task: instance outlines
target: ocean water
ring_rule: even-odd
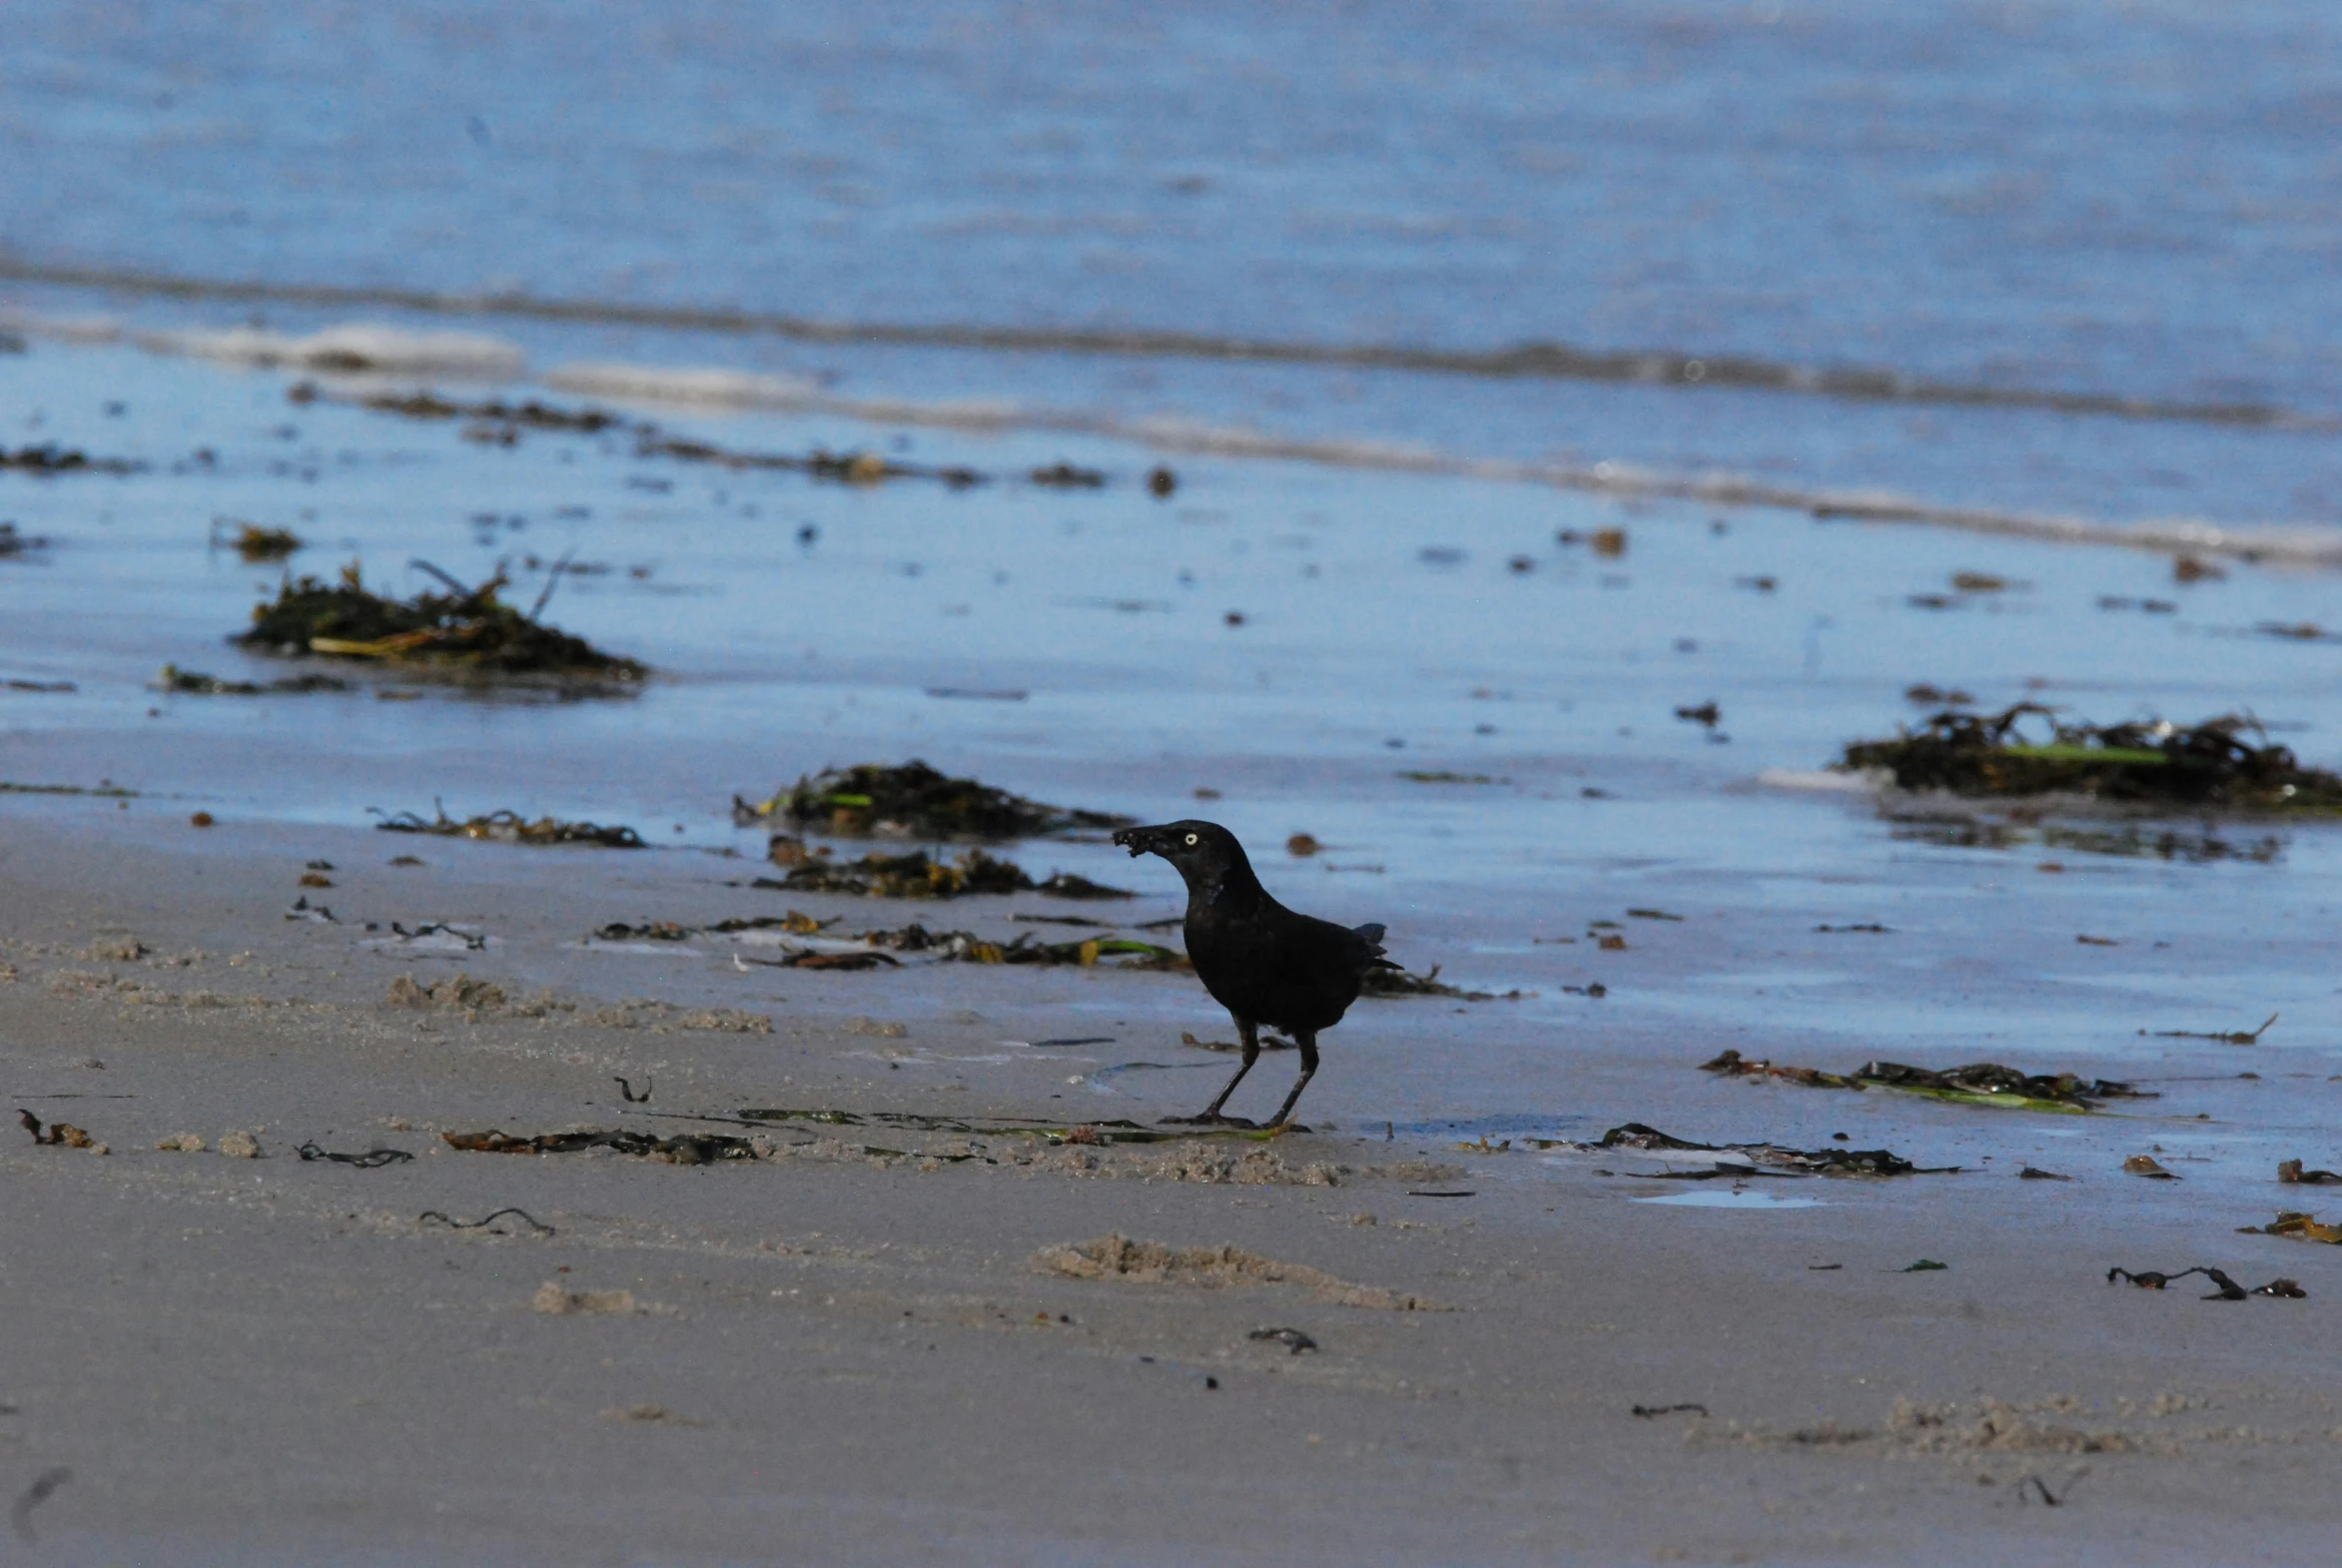
[[[48,544],[1,566],[0,781],[138,788],[137,809],[357,826],[370,810],[540,811],[637,825],[672,853],[763,850],[728,807],[825,764],[916,756],[1051,800],[1235,825],[1302,908],[1390,925],[1411,967],[1534,996],[1507,1015],[1544,1044],[1614,1019],[1636,1040],[1746,1030],[1829,1057],[2166,1059],[2141,1029],[2288,1022],[2268,1049],[2325,1053],[2334,1027],[2328,827],[2168,821],[2142,837],[2016,821],[1980,833],[1913,807],[1781,784],[1926,711],[1903,695],[1917,681],[2100,719],[2252,712],[2313,762],[2342,763],[2336,641],[2267,630],[2342,626],[2336,396],[2337,20],[2312,5],[1780,5],[1280,9],[405,6],[14,7],[0,78],[0,279],[26,351],[0,355],[0,446],[51,440],[142,464],[130,474],[0,475],[0,517]],[[278,579],[211,542],[222,518],[290,527],[311,541],[292,569],[325,574],[350,561],[397,592],[506,568],[527,598],[567,559],[547,618],[657,670],[633,698],[482,697],[371,677],[344,695],[190,698],[151,688],[162,664],[265,680],[286,667],[225,644]],[[852,486],[641,455],[632,436],[525,432],[510,445],[363,408],[369,390],[596,403],[741,452],[865,451],[983,469],[994,483]],[[296,402],[304,336],[358,324],[376,371]],[[1501,1073],[1466,1056],[1407,1092],[1425,1115],[1503,1105]],[[1139,874],[1102,844],[1025,852],[1105,881]],[[2225,576],[2175,583],[2169,543],[2222,546]],[[1817,515],[1815,503],[1883,492],[1914,522]],[[1103,489],[1052,489],[1023,476],[1060,459],[1098,467]],[[12,822],[111,802],[6,795]],[[1333,847],[1312,861],[1277,855],[1299,830]],[[1595,946],[1597,919],[1633,928],[1616,957]]]
[[[1181,417],[1300,435],[1748,476],[1798,489],[1880,488],[1936,504],[2133,521],[2181,515],[2231,525],[2341,522],[2342,307],[2329,283],[2342,252],[2342,18],[2308,0],[2204,8],[2126,0],[1712,0],[1570,5],[1199,7],[1001,5],[228,5],[31,4],[14,5],[0,79],[0,247],[28,300],[138,311],[151,292],[90,296],[65,281],[131,273],[264,288],[201,314],[302,319],[286,288],[528,297],[582,308],[548,347],[565,356],[615,312],[722,313],[843,329],[821,342],[751,330],[616,337],[624,357],[813,371],[859,392]],[[1592,355],[1600,379],[1383,372],[1394,352],[1489,371],[1488,356],[1545,344]],[[1081,355],[1027,349],[1103,334],[1178,340],[1187,352]],[[2163,411],[2164,418],[2078,414],[2041,404],[2078,396]],[[1298,364],[1248,365],[1243,349],[1302,348]],[[932,352],[991,333],[1001,352]],[[1725,384],[1790,382],[1847,395]]]

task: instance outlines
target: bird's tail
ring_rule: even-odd
[[[1352,929],[1353,934],[1361,938],[1367,947],[1367,968],[1379,968],[1397,970],[1403,968],[1384,957],[1382,942],[1386,929],[1381,923],[1369,923]]]

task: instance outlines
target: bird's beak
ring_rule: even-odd
[[[1165,853],[1169,842],[1166,828],[1159,826],[1129,828],[1116,832],[1113,837],[1113,843],[1127,848],[1133,858],[1152,853]]]

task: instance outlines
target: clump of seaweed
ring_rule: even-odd
[[[1501,994],[1459,988],[1436,980],[1441,966],[1435,965],[1427,974],[1419,976],[1399,968],[1376,967],[1368,970],[1361,983],[1361,995],[1382,997],[1431,996],[1471,1001],[1502,1000],[1521,1000],[1526,994],[1517,989]]]
[[[21,532],[14,521],[0,522],[0,558],[16,558],[47,549],[49,541],[45,536],[31,535]]]
[[[1889,1089],[1961,1104],[2066,1112],[2093,1111],[2099,1101],[2117,1098],[2159,1098],[2127,1083],[2081,1077],[2075,1074],[2027,1075],[1999,1064],[1979,1063],[1937,1071],[1885,1061],[1870,1062],[1847,1075],[1744,1059],[1737,1050],[1727,1050],[1700,1068],[1725,1077],[1773,1078],[1810,1088],[1846,1090]]]
[[[371,410],[423,419],[468,419],[477,424],[595,433],[626,423],[622,416],[595,408],[568,409],[529,400],[511,405],[495,399],[471,403],[458,402],[424,391],[406,394],[385,394],[363,398],[363,405]],[[313,384],[303,383],[288,395],[297,402],[315,401],[321,394]]]
[[[497,596],[509,580],[501,569],[477,586],[468,586],[423,562],[415,562],[446,585],[448,592],[424,592],[409,600],[390,599],[364,588],[358,563],[352,562],[332,585],[313,577],[286,578],[275,601],[255,606],[253,628],[233,640],[248,647],[291,654],[312,653],[405,664],[420,663],[495,675],[539,674],[631,683],[643,679],[647,669],[635,660],[607,654],[583,640],[539,623],[544,597],[526,614]]]
[[[140,465],[127,459],[94,457],[79,449],[62,447],[54,443],[25,446],[12,451],[0,446],[0,470],[14,470],[49,475],[71,472],[93,472],[126,473],[134,471]]]
[[[944,900],[972,894],[1035,892],[1072,899],[1115,900],[1134,898],[1138,895],[1062,872],[1038,883],[1016,863],[973,848],[949,863],[919,850],[899,857],[873,854],[845,864],[817,858],[795,866],[782,880],[759,879],[755,885],[797,892],[840,893],[861,896]]]
[[[165,664],[159,674],[154,689],[174,694],[215,695],[305,694],[319,692],[341,692],[350,690],[350,683],[332,676],[310,673],[263,683],[219,678],[206,673],[182,670],[174,664]]]
[[[423,819],[411,811],[382,816],[380,830],[514,843],[534,846],[584,844],[608,848],[639,849],[647,846],[631,826],[603,826],[588,822],[567,822],[549,816],[530,821],[507,808],[467,819],[450,819],[435,802],[435,819]]]
[[[2082,795],[2115,802],[2325,812],[2342,811],[2342,775],[2301,766],[2290,749],[2270,742],[2258,721],[2231,713],[2187,728],[2158,720],[2105,726],[2058,722],[2052,709],[2033,703],[2020,703],[1994,715],[1948,708],[1893,739],[1849,744],[1842,762],[1849,769],[1887,769],[1904,790],[1940,790],[1966,796]],[[2028,718],[2044,721],[2046,737],[2027,734],[2019,725]]]
[[[1711,1153],[1734,1157],[1710,1170],[1667,1174],[1677,1179],[1701,1179],[1750,1174],[1753,1167],[1804,1175],[1849,1176],[1892,1176],[1918,1174],[1956,1174],[1960,1168],[1922,1168],[1888,1150],[1827,1149],[1807,1151],[1766,1143],[1711,1145],[1681,1139],[1644,1124],[1632,1123],[1613,1128],[1594,1144],[1570,1146],[1588,1150],[1630,1150],[1693,1153]],[[1543,1140],[1529,1141],[1540,1147],[1556,1147]]]
[[[215,547],[233,547],[244,561],[257,563],[284,559],[306,546],[306,541],[290,529],[266,527],[247,521],[223,517],[214,520],[212,542]]]
[[[1047,805],[967,778],[953,778],[916,758],[901,765],[867,763],[801,777],[793,789],[757,804],[735,799],[735,820],[745,825],[776,816],[798,825],[818,824],[831,833],[850,836],[878,835],[932,840],[963,839],[1001,840],[1083,829],[1102,830],[1134,825],[1137,819],[1115,814]]]

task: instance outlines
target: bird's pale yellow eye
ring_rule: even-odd
[[[1198,835],[1190,833],[1185,836],[1184,842],[1187,846],[1195,846],[1198,842]]]

